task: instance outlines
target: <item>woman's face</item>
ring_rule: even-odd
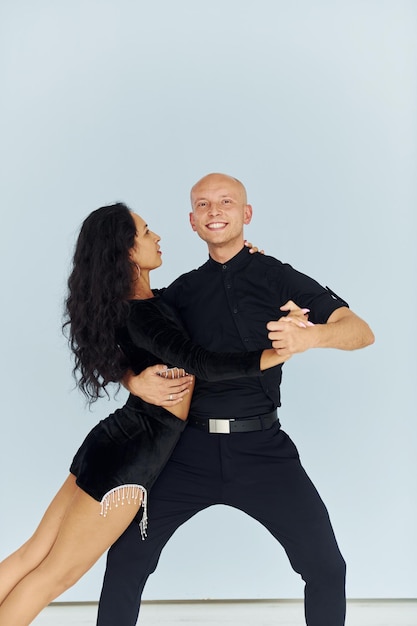
[[[139,215],[132,213],[136,228],[135,242],[130,251],[130,257],[132,261],[138,265],[141,271],[145,270],[149,271],[158,267],[162,264],[162,255],[159,244],[160,238],[156,233],[150,231],[146,223]]]

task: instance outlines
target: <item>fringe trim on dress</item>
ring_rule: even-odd
[[[148,520],[147,511],[147,490],[142,485],[132,484],[126,484],[112,489],[104,495],[101,501],[101,516],[106,517],[109,510],[111,510],[113,506],[116,508],[120,505],[122,506],[126,503],[131,504],[132,500],[135,505],[141,493],[142,499],[141,506],[143,511],[141,520],[139,524],[142,539],[146,539],[147,533]]]

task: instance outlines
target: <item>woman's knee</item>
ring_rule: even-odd
[[[52,567],[47,561],[40,566],[38,572],[43,583],[50,593],[50,597],[49,601],[53,600],[76,584],[89,568],[80,564],[70,565],[61,567],[57,567],[55,563]]]
[[[17,550],[15,554],[17,558],[26,571],[30,571],[39,565],[47,556],[51,549],[53,542],[51,541],[44,541],[46,539],[39,537],[36,533]]]

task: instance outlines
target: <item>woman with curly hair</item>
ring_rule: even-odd
[[[67,478],[48,508],[33,536],[0,564],[0,626],[27,626],[44,607],[76,582],[114,542],[137,515],[142,538],[146,538],[146,509],[149,490],[168,459],[185,425],[191,398],[190,392],[185,400],[169,409],[149,404],[131,395],[124,406],[98,424],[87,436],[74,458]],[[69,294],[66,303],[67,320],[64,325],[69,328],[69,342],[75,358],[74,372],[78,386],[92,403],[107,391],[108,384],[121,381],[128,368],[136,373],[161,361],[177,368],[166,370],[181,374],[180,367],[205,380],[217,380],[260,375],[261,371],[286,361],[272,350],[230,354],[211,353],[192,343],[181,328],[175,314],[150,287],[150,271],[161,265],[160,237],[148,229],[144,220],[119,203],[99,208],[90,214],[82,225],[75,249],[72,271],[68,283]]]

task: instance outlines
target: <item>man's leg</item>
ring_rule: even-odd
[[[299,462],[297,450],[288,436],[274,427],[268,431],[230,436],[227,441],[227,458],[233,459],[225,469],[230,479],[226,502],[244,511],[264,525],[285,549],[294,570],[298,572],[305,582],[305,611],[307,626],[343,626],[345,618],[345,563],[337,545],[326,509],[316,490]],[[248,488],[253,487],[248,499]]]
[[[198,512],[218,501],[219,487],[219,474],[218,451],[214,440],[205,433],[187,426],[169,462],[150,491],[148,509],[148,537],[142,541],[137,523],[132,524],[112,547],[108,553],[107,566],[99,606],[97,626],[135,626],[139,610],[142,591],[149,575],[156,569],[161,551],[171,536],[179,526]]]

